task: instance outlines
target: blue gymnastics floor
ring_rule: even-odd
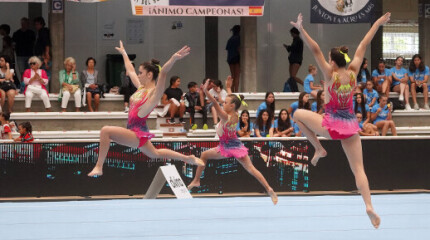
[[[57,240],[64,239],[214,239],[268,239],[341,239],[345,240],[354,239],[400,239],[405,240],[430,239],[430,194],[390,194],[388,195],[373,195],[374,206],[382,220],[380,229],[374,231],[367,216],[360,196],[351,195],[345,196],[290,196],[280,197],[278,205],[274,207],[268,197],[208,198],[196,198],[188,200],[165,199],[149,200],[116,200],[53,202],[0,203],[0,240],[19,239]]]

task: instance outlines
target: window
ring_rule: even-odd
[[[403,56],[406,60],[410,60],[415,53],[416,55],[419,51],[419,43],[418,22],[414,21],[409,22],[392,22],[384,25],[383,30],[383,57],[386,61],[388,65],[394,65],[395,58],[398,56]]]

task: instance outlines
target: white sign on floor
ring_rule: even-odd
[[[188,199],[192,197],[183,181],[182,180],[175,166],[173,165],[169,165],[167,166],[163,166],[159,168],[150,186],[145,195],[144,199],[155,199],[158,195],[166,182],[167,181],[170,187],[175,195],[178,199]]]

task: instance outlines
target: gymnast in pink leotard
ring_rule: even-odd
[[[174,54],[165,65],[161,68],[158,61],[154,60],[144,63],[139,66],[139,74],[136,74],[135,70],[129,59],[121,41],[120,42],[120,47],[115,48],[121,53],[123,57],[126,69],[131,80],[138,90],[134,93],[130,99],[130,108],[127,129],[120,127],[106,126],[101,129],[100,136],[100,143],[98,160],[96,165],[92,171],[87,175],[91,177],[103,175],[102,167],[109,149],[110,142],[114,141],[120,144],[140,149],[144,154],[150,158],[157,158],[178,159],[190,164],[204,166],[204,162],[193,155],[187,156],[168,149],[156,149],[149,140],[155,135],[150,133],[146,124],[146,120],[161,98],[165,88],[166,76],[176,61],[182,59],[190,53],[190,48],[186,46]]]
[[[290,23],[302,33],[300,35],[311,51],[320,69],[324,76],[324,80],[325,103],[326,105],[324,117],[318,114],[313,112],[301,109],[297,110],[294,115],[294,120],[311,143],[315,149],[315,153],[311,163],[315,166],[318,162],[319,158],[325,157],[327,153],[317,138],[316,134],[329,139],[339,139],[348,159],[350,166],[355,177],[356,184],[361,194],[366,206],[366,211],[374,227],[378,228],[381,220],[374,210],[371,201],[371,196],[367,177],[364,171],[361,141],[360,137],[358,133],[359,127],[354,114],[353,107],[353,96],[356,85],[356,76],[360,68],[366,49],[380,26],[389,21],[391,13],[387,13],[376,21],[358,46],[354,57],[352,61],[348,57],[348,49],[345,47],[339,47],[331,49],[328,62],[326,61],[320,48],[304,29],[302,23],[303,19],[300,13],[296,22]]]

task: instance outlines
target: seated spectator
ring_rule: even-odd
[[[260,111],[255,123],[254,128],[255,137],[272,137],[273,135],[273,130],[274,132],[273,125],[271,119],[273,119],[273,118],[268,110],[264,109],[265,110]]]
[[[75,103],[76,112],[80,112],[81,102],[81,83],[78,72],[76,70],[76,63],[74,58],[69,57],[65,59],[64,64],[65,69],[64,69],[59,72],[60,90],[59,99],[61,102],[62,111],[65,112],[67,109],[67,105],[71,95],[73,94]]]
[[[388,69],[386,69],[385,61],[381,59],[378,64],[378,67],[372,73],[372,79],[375,85],[378,92],[381,93],[386,94],[388,97],[390,90],[390,81],[391,71]]]
[[[0,139],[13,139],[12,135],[12,131],[10,126],[9,124],[10,114],[8,113],[3,112],[1,113],[0,114],[1,132],[1,133]]]
[[[183,91],[179,88],[181,81],[180,77],[176,76],[172,76],[170,80],[170,87],[166,89],[162,98],[161,103],[165,105],[170,104],[168,111],[170,118],[170,119],[169,123],[174,124],[175,124],[175,116],[179,116],[179,122],[184,124],[185,122],[183,118],[183,116],[185,112],[185,104],[183,100]]]
[[[361,113],[365,124],[369,123],[371,118],[371,112],[369,107],[364,101],[364,95],[361,93],[357,93],[354,95],[353,108],[355,113]]]
[[[397,136],[396,127],[391,115],[391,109],[387,106],[387,102],[388,98],[386,95],[382,95],[379,99],[379,104],[374,105],[372,109],[371,110],[371,121],[372,119],[374,125],[379,129],[381,129],[382,136],[385,136],[390,128],[393,136]]]
[[[247,110],[243,110],[239,118],[239,122],[236,129],[238,137],[250,137],[253,135],[254,127],[253,123],[251,121],[249,113]]]
[[[198,126],[195,122],[195,112],[198,112],[202,114],[203,118],[203,129],[207,130],[208,129],[207,122],[207,112],[204,108],[200,102],[200,99],[198,91],[197,93],[198,84],[194,82],[190,82],[188,85],[188,90],[189,90],[185,95],[185,102],[186,112],[190,112],[190,117],[191,129],[193,130],[197,129]]]
[[[223,89],[223,86],[221,81],[216,79],[213,81],[214,86],[209,92],[218,102],[221,107],[222,107],[226,99],[227,95],[228,95],[226,90]],[[209,103],[208,108],[211,111],[213,119],[214,125],[215,127],[218,123],[218,116],[216,111],[215,108],[212,103]]]
[[[1,108],[3,108],[5,103],[6,97],[8,98],[8,102],[9,112],[12,112],[16,93],[16,86],[13,79],[14,73],[14,69],[11,69],[10,61],[9,57],[8,57],[4,55],[0,57],[0,90],[1,104]]]
[[[320,86],[314,84],[314,77],[315,77],[317,73],[317,69],[316,66],[312,65],[309,65],[308,71],[309,73],[305,79],[304,82],[304,92],[305,92],[316,98],[318,90],[322,90],[324,89]]]
[[[290,137],[294,131],[293,124],[293,122],[290,117],[287,110],[285,109],[281,109],[278,119],[275,120],[274,125],[274,132],[273,136],[276,137]]]
[[[120,76],[122,84],[120,91],[120,94],[124,95],[124,112],[127,113],[129,112],[129,103],[130,97],[133,93],[137,91],[137,89],[133,83],[126,70],[125,70],[121,72]],[[135,65],[136,64],[132,63],[133,67],[135,67]]]
[[[258,108],[256,112],[256,116],[259,116],[259,114],[261,111],[266,109],[267,110],[271,113],[271,116],[274,116],[275,112],[275,98],[273,92],[266,92],[265,98],[265,102],[261,103]]]
[[[360,129],[359,134],[361,136],[379,136],[378,128],[374,125],[370,123],[364,123],[363,116],[360,112],[357,112],[356,115],[357,120],[359,124]]]
[[[395,65],[396,66],[391,69],[391,76],[390,80],[392,91],[395,92],[399,93],[399,101],[405,101],[405,109],[407,110],[411,110],[411,107],[409,103],[409,89],[408,80],[409,82],[408,72],[406,69],[402,67],[404,60],[404,58],[400,56],[396,58]]]
[[[412,58],[409,69],[409,76],[411,84],[411,92],[415,110],[419,110],[419,106],[417,102],[417,97],[416,99],[417,92],[423,93],[424,97],[424,109],[429,110],[428,99],[428,92],[430,86],[428,82],[430,74],[429,67],[425,65],[420,55],[416,53]]]
[[[291,118],[293,118],[294,114],[294,112],[298,109],[302,109],[311,110],[311,105],[309,101],[309,94],[305,92],[301,92],[299,96],[299,100],[295,102],[292,103],[288,109],[288,112]]]
[[[26,86],[24,91],[25,99],[25,107],[27,112],[31,112],[30,111],[33,95],[38,95],[42,100],[47,112],[49,112],[51,107],[48,92],[45,86],[48,84],[48,77],[45,71],[40,68],[41,64],[41,60],[37,57],[34,56],[29,59],[29,64],[30,68],[25,71],[23,75],[24,82]]]
[[[32,126],[30,122],[22,122],[24,123],[20,123],[18,127],[18,131],[20,135],[19,137],[14,139],[15,142],[28,143],[33,142],[34,140],[32,133]]]
[[[379,96],[376,90],[374,90],[374,84],[372,80],[370,80],[366,82],[366,89],[364,89],[363,94],[365,96],[366,104],[370,108],[372,108],[376,103],[379,97]]]
[[[356,90],[361,92],[365,89],[366,83],[368,80],[372,80],[368,68],[368,62],[367,58],[363,58],[363,61],[360,67],[360,69],[357,76],[357,81],[359,88]]]
[[[98,111],[100,100],[101,95],[102,91],[101,87],[102,87],[98,78],[98,71],[95,69],[96,61],[94,58],[90,57],[86,60],[86,63],[87,69],[82,71],[81,77],[80,82],[81,80],[81,84],[84,88],[84,99],[83,103],[85,104],[85,100],[87,100],[88,108],[90,112]],[[92,103],[92,99],[94,99],[94,103],[95,103],[94,109],[93,110]]]
[[[325,94],[323,90],[319,90],[317,94],[316,100],[312,103],[311,108],[312,111],[317,113],[319,114],[323,114],[325,111]]]

